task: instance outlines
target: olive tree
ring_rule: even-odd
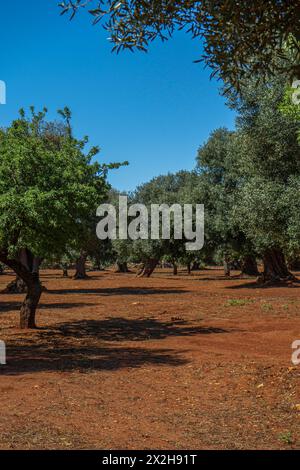
[[[99,163],[93,162],[93,158],[98,152],[98,148],[93,148],[85,154],[84,149],[87,139],[76,140],[69,131],[54,139],[52,135],[47,132],[46,109],[37,114],[32,107],[29,118],[22,109],[20,115],[9,127],[0,131],[0,262],[14,270],[27,286],[27,293],[20,312],[20,328],[35,328],[35,316],[42,290],[37,272],[30,269],[20,259],[20,252],[25,249],[37,257],[48,258],[55,254],[62,255],[70,242],[80,237],[85,219],[95,212],[98,203],[107,187],[105,172]],[[60,116],[70,126],[70,112],[66,109]]]
[[[233,0],[93,0],[67,0],[60,2],[62,14],[70,12],[72,18],[81,7],[87,7],[95,23],[102,23],[107,30],[116,50],[129,49],[147,50],[150,42],[158,38],[164,41],[170,38],[176,30],[185,30],[195,39],[203,39],[203,50],[202,59],[212,68],[214,73],[237,88],[245,76],[262,75],[266,76],[270,73],[279,72],[299,77],[300,73],[300,19],[298,2],[291,2],[284,0],[269,0],[265,1],[255,0],[238,2]],[[277,58],[292,56],[292,61],[285,61],[279,64]]]
[[[298,181],[300,177],[300,147],[297,142],[297,132],[299,128],[299,122],[296,118],[282,113],[280,108],[285,90],[285,81],[277,77],[269,82],[267,86],[258,86],[253,82],[249,81],[248,86],[243,89],[241,97],[234,105],[239,114],[237,122],[238,126],[237,148],[238,160],[240,167],[240,179],[235,206],[235,214],[236,222],[261,255],[264,262],[264,272],[262,278],[263,282],[292,278],[287,267],[285,257],[292,245],[297,246],[298,223],[290,214],[298,214]]]

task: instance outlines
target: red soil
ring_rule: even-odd
[[[43,294],[37,317],[38,331],[18,331],[18,311],[23,295],[0,295],[0,340],[5,340],[7,347],[7,366],[0,366],[1,419],[0,449],[250,449],[300,448],[300,367],[291,364],[292,342],[300,337],[300,287],[256,287],[251,279],[223,279],[221,270],[206,270],[191,276],[181,273],[175,278],[168,271],[158,271],[151,279],[138,279],[132,274],[90,273],[90,279],[82,281],[63,279],[59,271],[42,271],[42,282],[49,290]],[[0,290],[12,279],[11,275],[0,276]]]

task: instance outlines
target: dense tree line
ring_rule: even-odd
[[[151,240],[117,241],[112,244],[117,255],[124,262],[140,262],[144,265],[139,275],[150,276],[160,260],[169,261],[175,267],[178,263],[190,266],[192,262],[204,263],[210,260],[223,258],[227,275],[230,263],[237,262],[242,272],[249,275],[258,275],[257,259],[262,260],[264,268],[259,280],[263,283],[294,279],[288,268],[300,256],[299,192],[300,178],[300,148],[296,138],[300,123],[297,117],[281,112],[281,104],[285,94],[285,80],[281,77],[258,86],[256,82],[250,80],[237,99],[235,95],[229,98],[229,103],[238,113],[236,130],[216,129],[198,152],[195,171],[189,172],[184,171],[155,178],[151,181],[139,187],[129,197],[131,203],[139,202],[149,206],[153,204],[170,204],[203,203],[205,207],[205,247],[198,253],[185,251],[185,240]]]
[[[284,78],[276,77],[263,86],[250,79],[237,98],[235,94],[229,97],[229,105],[237,111],[236,129],[232,131],[223,128],[213,131],[208,140],[199,148],[194,170],[160,176],[138,187],[134,192],[127,195],[129,204],[141,203],[148,207],[152,204],[205,204],[205,245],[201,251],[186,251],[184,238],[180,240],[174,237],[174,225],[171,221],[171,239],[98,240],[96,233],[96,209],[101,202],[109,202],[117,206],[119,193],[111,189],[107,181],[107,166],[102,166],[94,160],[99,148],[83,152],[88,139],[78,140],[72,134],[70,111],[66,109],[60,113],[61,120],[55,123],[46,121],[46,110],[36,113],[32,107],[29,117],[22,110],[18,119],[0,133],[0,262],[14,270],[17,276],[14,286],[27,294],[21,309],[20,325],[24,328],[35,326],[35,313],[42,291],[39,275],[39,266],[43,263],[59,263],[65,276],[71,263],[76,267],[75,279],[86,278],[86,260],[91,260],[96,270],[115,262],[119,272],[127,272],[129,263],[142,265],[137,275],[149,277],[160,262],[170,263],[176,275],[178,265],[184,265],[190,273],[192,268],[223,260],[226,274],[230,275],[230,264],[235,263],[245,275],[258,275],[257,260],[263,261],[263,271],[258,279],[263,283],[294,279],[289,269],[300,256],[300,147],[296,137],[300,122],[295,114],[281,111],[286,89]]]

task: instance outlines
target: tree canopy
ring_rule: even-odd
[[[66,109],[61,114],[63,118],[62,127],[46,121],[46,110],[36,113],[32,107],[29,118],[22,109],[19,119],[15,120],[8,129],[2,129],[0,133],[0,261],[12,268],[24,280],[28,288],[28,295],[22,310],[23,314],[22,326],[34,325],[34,314],[41,292],[38,279],[20,260],[20,251],[25,249],[34,255],[42,258],[63,254],[68,246],[80,238],[86,221],[95,211],[109,187],[106,181],[107,168],[92,160],[98,152],[98,148],[93,148],[85,154],[84,149],[88,139],[76,140],[70,132],[70,112]]]
[[[300,6],[298,1],[290,2],[283,0],[251,1],[217,0],[75,0],[65,0],[60,3],[62,14],[70,12],[72,18],[81,7],[88,7],[95,23],[101,22],[108,31],[115,50],[130,49],[147,50],[150,42],[158,38],[164,41],[170,38],[176,30],[185,30],[195,39],[203,39],[203,47],[202,60],[213,69],[213,73],[238,88],[242,79],[246,76],[256,75],[263,76],[272,73],[283,72],[292,76],[300,77],[300,16],[299,12]]]
[[[237,98],[235,93],[229,99],[230,104],[238,113],[236,128],[233,132],[223,128],[215,130],[206,142],[199,148],[195,172],[181,172],[158,177],[138,188],[134,195],[134,200],[147,204],[200,203],[205,204],[205,242],[204,249],[191,255],[193,259],[212,259],[220,256],[233,260],[239,260],[243,266],[244,261],[260,257],[264,262],[263,282],[267,282],[290,277],[285,259],[296,259],[300,253],[300,236],[299,215],[300,148],[296,136],[300,124],[296,116],[282,113],[280,108],[286,89],[284,76],[269,81],[267,86],[250,79]],[[138,240],[131,245],[136,259],[167,259],[175,261],[183,260],[185,256],[184,240],[175,240],[171,236],[171,240]],[[259,272],[252,261],[253,272]]]

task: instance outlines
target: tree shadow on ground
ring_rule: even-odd
[[[107,296],[122,295],[133,295],[131,296],[140,295],[150,295],[173,294],[184,294],[190,291],[179,289],[159,289],[155,288],[125,287],[118,287],[116,288],[90,288],[54,289],[50,289],[46,292],[49,294],[60,294],[64,295],[69,294],[90,294]]]
[[[256,282],[251,282],[239,284],[231,286],[227,286],[224,288],[233,290],[244,289],[258,289],[279,288],[292,288],[292,289],[300,287],[300,281],[295,282],[297,283],[293,282],[292,284],[288,284],[287,282],[283,282],[260,284]]]
[[[79,308],[85,306],[91,306],[98,305],[97,303],[77,302],[66,302],[64,303],[51,303],[39,304],[38,309],[38,310],[53,309],[66,309]],[[0,305],[0,315],[2,312],[2,314],[11,312],[15,311],[19,312],[20,309],[22,304],[22,301],[19,302],[15,301],[11,301],[7,302],[1,302]],[[19,294],[21,295],[25,298],[25,294]]]
[[[220,275],[216,275],[208,277],[202,277],[200,276],[202,275],[193,273],[194,274],[189,274],[179,273],[178,275],[174,275],[170,273],[168,276],[164,275],[160,275],[158,272],[158,275],[154,275],[151,279],[161,280],[176,281],[184,280],[185,281],[211,281],[234,280],[234,279],[224,276]]]
[[[178,352],[171,349],[157,349],[153,350],[144,348],[126,347],[102,347],[96,346],[84,347],[80,346],[76,347],[59,346],[50,348],[47,344],[36,344],[32,343],[21,346],[17,348],[13,347],[8,347],[7,352],[7,366],[1,366],[0,375],[15,375],[27,373],[42,372],[72,372],[76,371],[84,373],[90,373],[96,371],[106,370],[113,371],[125,368],[137,368],[149,365],[160,366],[179,366],[189,363],[186,359],[180,356]]]
[[[226,333],[230,331],[219,328],[209,327],[194,326],[184,320],[168,321],[159,321],[153,318],[129,319],[122,317],[117,317],[100,320],[84,320],[71,323],[62,323],[53,331],[48,330],[40,333],[45,337],[51,338],[53,334],[67,338],[94,339],[111,342],[126,341],[141,341],[163,339],[172,336],[191,336],[199,334]]]
[[[161,322],[155,319],[138,319],[110,318],[102,320],[84,320],[75,322],[59,324],[55,329],[51,330],[45,328],[36,331],[31,336],[14,338],[7,345],[7,366],[1,367],[0,374],[5,375],[12,375],[40,371],[69,371],[92,372],[98,370],[116,370],[124,368],[138,368],[146,365],[167,366],[180,366],[189,362],[182,355],[185,351],[177,351],[170,349],[141,348],[135,345],[139,342],[149,340],[160,340],[170,336],[190,336],[202,334],[212,334],[229,333],[229,331],[218,328],[193,326],[184,321],[170,322]],[[108,343],[117,343],[123,341],[133,341],[133,346],[115,346]]]

